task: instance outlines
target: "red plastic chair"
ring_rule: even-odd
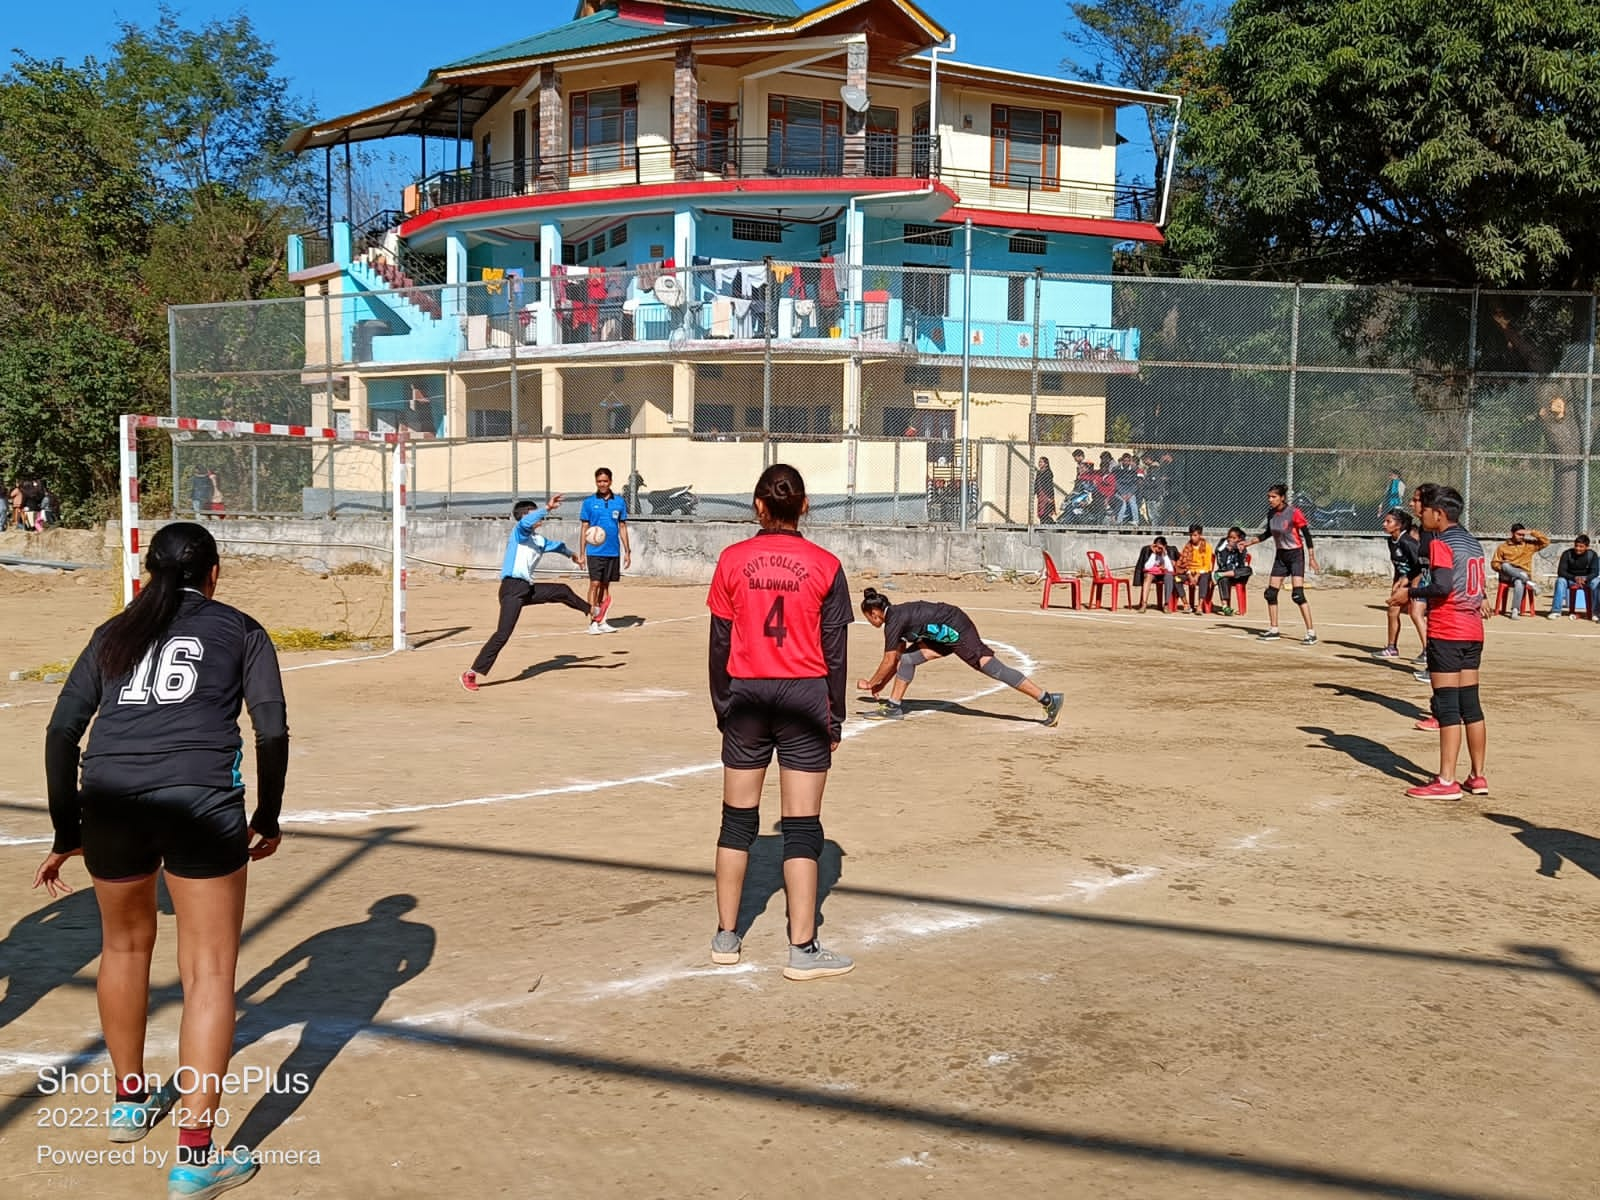
[[[1078,578],[1061,575],[1049,552],[1043,552],[1044,568],[1043,595],[1040,609],[1047,609],[1050,605],[1050,598],[1053,586],[1060,585],[1071,589],[1071,607],[1079,610],[1082,606],[1081,582]]]
[[[1512,589],[1512,585],[1502,581],[1498,586],[1495,608],[1496,615],[1508,615],[1508,595]],[[1536,599],[1531,586],[1524,589],[1521,611],[1522,615],[1534,615],[1536,611]]]
[[[1103,590],[1109,586],[1111,593],[1110,611],[1117,612],[1118,587],[1126,590],[1128,605],[1132,606],[1131,580],[1114,576],[1108,568],[1103,553],[1090,550],[1087,554],[1091,572],[1089,609],[1103,607]]]

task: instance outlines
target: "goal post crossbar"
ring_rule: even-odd
[[[140,493],[137,435],[140,430],[164,430],[275,437],[314,441],[394,447],[394,461],[391,479],[393,615],[392,645],[395,651],[407,649],[406,613],[408,517],[408,442],[415,440],[432,440],[434,435],[401,429],[396,432],[340,429],[275,423],[131,414],[119,417],[120,483],[124,604],[130,603],[139,592],[141,542],[139,524]]]

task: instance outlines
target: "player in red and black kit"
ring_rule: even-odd
[[[1309,525],[1301,511],[1289,504],[1287,484],[1278,483],[1269,488],[1267,495],[1269,507],[1267,523],[1260,535],[1243,544],[1244,548],[1268,541],[1274,544],[1275,556],[1268,585],[1262,592],[1268,608],[1269,627],[1258,636],[1264,641],[1278,640],[1280,636],[1277,599],[1285,579],[1291,582],[1291,598],[1298,607],[1306,628],[1301,644],[1314,646],[1318,641],[1304,587],[1307,561],[1312,570],[1318,570]]]
[[[1407,797],[1456,801],[1466,791],[1477,796],[1489,794],[1485,776],[1486,726],[1479,695],[1479,678],[1484,636],[1483,610],[1486,598],[1486,563],[1481,543],[1458,523],[1464,504],[1461,494],[1452,487],[1423,485],[1420,491],[1424,528],[1432,534],[1427,570],[1412,587],[1410,594],[1427,602],[1427,656],[1432,688],[1432,711],[1440,732],[1440,770],[1432,782],[1407,789]],[[1457,783],[1454,773],[1465,733],[1471,771],[1464,783]]]
[[[169,1173],[169,1196],[211,1196],[249,1181],[258,1168],[244,1147],[213,1154],[212,1133],[235,1030],[235,977],[249,862],[276,852],[289,746],[283,689],[275,652],[267,633],[250,616],[212,599],[220,572],[216,543],[205,527],[184,521],[165,526],[152,537],[146,562],[150,581],[127,609],[97,630],[70,672],[47,729],[45,762],[54,844],[33,882],[55,896],[72,890],[59,874],[67,860],[81,853],[93,882],[104,933],[97,989],[105,1043],[118,1078],[116,1102],[105,1117],[111,1141],[138,1141],[171,1110],[179,1130],[178,1162]],[[163,869],[177,916],[178,963],[184,998],[177,1076],[157,1088],[146,1083],[144,1058],[150,967],[157,929],[157,871]],[[238,715],[247,703],[255,732],[257,791],[255,812],[246,822]],[[92,719],[88,745],[80,763],[79,744]]]
[[[715,862],[718,929],[712,943],[712,961],[721,964],[738,963],[743,942],[736,922],[751,847],[759,829],[759,803],[766,772],[775,751],[779,762],[784,879],[790,947],[784,977],[805,980],[843,974],[853,969],[852,959],[822,947],[816,938],[818,863],[824,842],[820,813],[828,770],[840,740],[846,699],[848,628],[853,619],[847,580],[837,557],[799,535],[798,523],[808,506],[803,480],[794,467],[778,463],[765,469],[755,488],[754,507],[762,532],[722,551],[707,599],[712,615],[709,658],[711,698],[723,741],[723,808]]]

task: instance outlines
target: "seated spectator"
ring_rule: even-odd
[[[1203,526],[1197,523],[1189,525],[1188,540],[1182,549],[1177,562],[1177,572],[1182,578],[1187,595],[1188,610],[1192,615],[1201,612],[1201,604],[1210,602],[1212,593],[1212,572],[1215,566],[1215,555],[1213,549],[1204,536]]]
[[[1597,603],[1600,603],[1600,556],[1591,547],[1589,535],[1579,534],[1571,548],[1563,551],[1559,559],[1553,601],[1549,619],[1556,620],[1564,613],[1570,591],[1576,587],[1583,590],[1588,617],[1596,619]]]
[[[213,490],[210,474],[202,465],[196,464],[193,468],[190,480],[190,499],[193,515],[197,518],[210,512]]]
[[[1140,588],[1136,611],[1144,612],[1152,583],[1156,585],[1157,601],[1157,611],[1164,611],[1164,603],[1168,588],[1175,586],[1176,565],[1171,555],[1167,540],[1164,536],[1156,536],[1151,543],[1140,551],[1135,567],[1133,583]]]
[[[1499,581],[1511,585],[1512,595],[1506,614],[1512,619],[1519,619],[1525,592],[1537,592],[1537,585],[1533,579],[1533,560],[1536,553],[1550,545],[1550,539],[1540,531],[1532,530],[1521,524],[1513,524],[1509,539],[1498,546],[1490,562],[1490,569],[1497,573]]]
[[[1072,457],[1075,474],[1074,480],[1075,486],[1081,484],[1090,475],[1094,473],[1093,466],[1087,460],[1084,451],[1080,448],[1072,451]]]
[[[1224,544],[1217,549],[1214,578],[1223,603],[1213,611],[1230,616],[1234,614],[1233,603],[1235,586],[1245,584],[1252,573],[1252,568],[1247,561],[1248,555],[1244,547],[1245,535],[1241,528],[1236,526],[1229,529]]]

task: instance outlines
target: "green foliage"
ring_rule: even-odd
[[[1600,265],[1595,204],[1600,186],[1600,7],[1596,0],[1475,0],[1444,6],[1424,0],[1239,0],[1231,12],[1225,44],[1196,55],[1184,70],[1186,176],[1175,207],[1166,258],[1197,274],[1244,273],[1268,278],[1374,280],[1441,285],[1588,289]]]

